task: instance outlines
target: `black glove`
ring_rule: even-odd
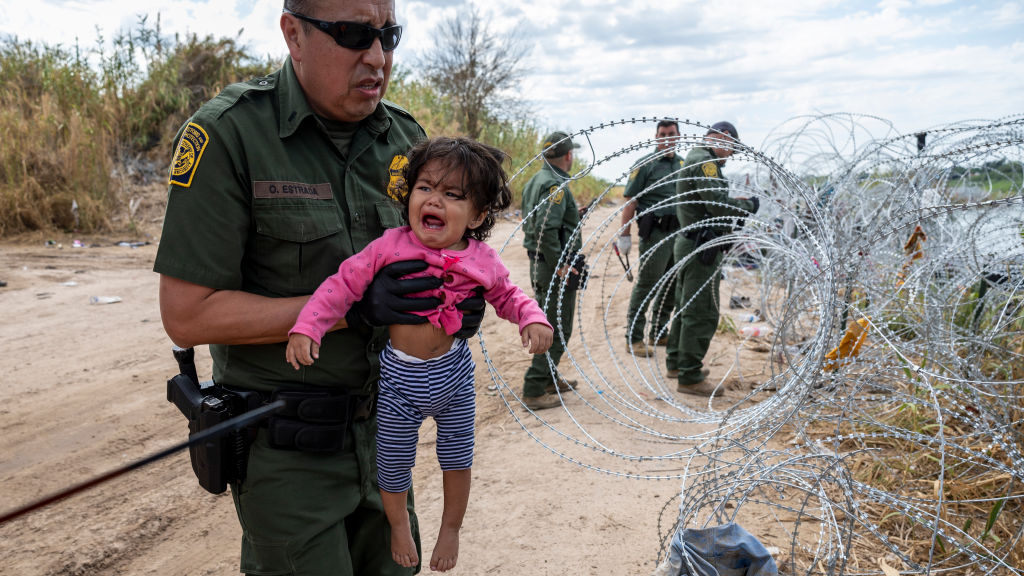
[[[399,279],[406,275],[423,271],[429,266],[422,260],[406,260],[389,264],[381,269],[367,288],[362,299],[354,304],[345,319],[350,326],[360,322],[373,326],[385,326],[395,324],[421,324],[428,321],[427,317],[409,313],[411,311],[422,311],[434,308],[442,304],[440,299],[432,297],[408,298],[406,294],[428,291],[442,286],[442,279],[432,276],[428,276],[406,279]]]
[[[462,312],[462,327],[453,335],[458,339],[467,339],[473,336],[478,332],[484,316],[486,302],[483,296],[483,286],[478,286],[473,290],[474,295],[468,297],[462,301],[456,304],[456,308]]]
[[[753,214],[755,214],[759,211],[760,201],[758,197],[754,196],[749,199],[752,204],[752,208],[750,212]]]

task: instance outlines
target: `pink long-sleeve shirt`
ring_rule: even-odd
[[[415,276],[433,275],[441,277],[444,283],[440,288],[410,296],[432,296],[441,299],[442,304],[435,309],[413,313],[426,316],[432,324],[441,328],[450,336],[461,328],[461,312],[454,307],[471,294],[478,285],[484,287],[484,297],[495,309],[499,317],[518,324],[520,332],[529,324],[537,323],[551,327],[537,302],[510,281],[508,271],[493,248],[475,239],[468,239],[469,246],[463,250],[439,250],[426,247],[417,239],[409,226],[388,230],[364,249],[342,262],[337,273],[325,279],[302,309],[294,326],[289,332],[307,335],[319,344],[324,334],[348,312],[353,304],[361,299],[366,289],[381,268],[396,261],[421,259],[427,262],[428,268]]]

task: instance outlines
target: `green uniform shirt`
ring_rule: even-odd
[[[568,247],[573,252],[579,251],[581,247],[581,238],[578,234],[568,246],[570,237],[580,222],[577,205],[568,185],[569,174],[545,162],[540,171],[529,180],[524,189],[522,212],[526,219],[523,226],[524,246],[528,251],[541,253],[546,262],[552,266],[556,265],[562,252]],[[534,214],[530,214],[539,203],[540,207]]]
[[[680,180],[676,183],[676,192],[681,203],[676,206],[676,214],[682,227],[690,226],[708,217],[743,217],[753,210],[753,201],[737,199],[728,196],[729,182],[722,173],[717,159],[711,149],[703,147],[695,147],[687,154]],[[728,226],[723,226],[723,230],[729,230]]]
[[[401,210],[395,199],[404,185],[400,175],[409,146],[426,137],[424,131],[407,112],[389,103],[381,103],[352,136],[348,150],[340,151],[308,104],[289,59],[282,68],[269,76],[230,86],[202,107],[179,131],[179,143],[171,169],[167,210],[154,270],[159,273],[218,290],[239,290],[270,297],[307,296],[348,257],[390,228],[403,225]],[[264,345],[211,345],[215,380],[221,384],[266,390],[289,384],[337,386],[368,392],[377,378],[377,354],[387,333],[382,329],[371,331],[364,327],[333,331],[324,338],[319,361],[296,372],[284,359],[286,342]]]
[[[643,212],[662,201],[672,198],[676,192],[675,180],[680,176],[679,172],[684,167],[684,161],[677,153],[669,157],[662,152],[656,152],[643,157],[637,164],[637,168],[631,173],[624,192],[625,198],[632,198],[640,195],[637,199],[637,212]],[[662,206],[655,211],[654,215],[660,217],[675,214],[675,206]],[[665,182],[652,187],[658,181]]]

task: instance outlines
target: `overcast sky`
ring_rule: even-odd
[[[709,124],[724,118],[735,123],[744,142],[758,148],[772,129],[794,116],[838,112],[862,113],[888,119],[904,134],[960,120],[995,119],[1024,111],[1024,2],[972,2],[941,0],[886,0],[847,2],[823,0],[724,0],[720,2],[648,0],[529,0],[508,3],[476,2],[496,31],[518,27],[532,49],[524,62],[529,71],[521,90],[543,128],[575,131],[605,122],[644,116],[675,116]],[[285,51],[278,24],[282,0],[0,0],[0,34],[54,44],[95,45],[98,27],[107,38],[148,13],[152,22],[159,12],[163,31],[236,36],[256,53],[282,56]],[[399,21],[406,29],[395,59],[400,64],[432,46],[434,26],[441,18],[465,9],[468,3],[460,0],[396,0]],[[605,177],[617,177],[627,159],[600,168]],[[637,140],[653,136],[653,124],[632,131]]]

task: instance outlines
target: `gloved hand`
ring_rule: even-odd
[[[627,254],[631,247],[631,235],[627,234],[623,234],[618,237],[616,241],[616,245],[618,249],[621,254]]]
[[[462,328],[453,335],[457,338],[468,339],[477,333],[483,320],[486,304],[483,294],[483,287],[479,286],[474,289],[474,295],[468,297],[456,305],[456,309],[460,310],[463,314],[462,319]]]
[[[437,277],[429,276],[406,279],[399,279],[403,276],[425,270],[428,265],[424,260],[405,260],[390,264],[381,269],[367,288],[362,299],[354,304],[346,316],[347,323],[351,326],[360,322],[373,326],[385,326],[395,324],[420,324],[428,321],[427,317],[409,313],[412,311],[421,311],[435,308],[441,304],[441,300],[433,297],[408,298],[407,294],[426,291],[440,287],[443,281]]]
[[[754,214],[758,212],[760,204],[760,201],[758,197],[755,196],[750,198],[749,199],[753,206],[750,213]]]

